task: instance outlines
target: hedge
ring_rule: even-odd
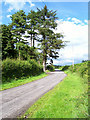
[[[50,71],[55,71],[55,67],[52,65],[47,65],[46,69]]]
[[[15,79],[15,80],[20,78],[25,77],[33,76],[41,74],[43,71],[43,67],[40,65],[34,60],[27,60],[29,61],[21,60],[8,59],[10,58],[7,59],[2,62],[2,82],[9,82],[13,79]]]
[[[90,61],[87,61],[82,63],[76,64],[75,63],[73,68],[73,65],[69,66],[68,65],[60,67],[60,70],[64,71],[65,70],[70,70],[72,72],[77,72],[81,77],[85,77],[88,78],[89,76],[90,66],[89,68],[90,64]]]
[[[84,76],[88,77],[88,71],[89,67],[88,66],[88,62],[82,62],[84,63],[75,64],[74,67],[74,69],[72,65],[69,67],[69,70],[75,72],[76,72],[82,77],[86,77]]]

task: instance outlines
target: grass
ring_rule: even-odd
[[[15,87],[28,83],[42,78],[47,76],[49,74],[43,73],[37,76],[33,76],[28,78],[26,78],[22,79],[24,78],[16,80],[12,80],[11,82],[7,82],[0,85],[0,90],[3,90]]]
[[[84,79],[80,77],[77,73],[72,73],[69,71],[67,71],[68,76],[53,89],[47,93],[42,97],[26,111],[26,113],[20,118],[87,118],[88,116],[88,97],[87,92],[88,86],[86,82],[84,82]]]

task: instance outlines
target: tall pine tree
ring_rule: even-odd
[[[18,51],[18,55],[20,61],[21,58],[21,52],[22,48],[26,43],[26,42],[22,37],[23,34],[24,36],[25,30],[26,20],[26,16],[24,11],[22,10],[19,11],[11,16],[12,22],[11,27],[12,25],[12,31],[11,31],[13,35],[13,39],[14,39],[16,43],[16,47]]]
[[[51,11],[47,9],[47,8],[46,4],[43,9],[40,10],[39,8],[37,12],[38,16],[38,30],[40,37],[40,39],[38,41],[40,42],[39,46],[40,44],[40,48],[42,52],[43,60],[43,71],[47,70],[46,69],[46,62],[48,57],[55,58],[59,57],[58,52],[57,50],[62,48],[64,47],[63,42],[61,38],[64,38],[62,37],[64,36],[59,33],[55,34],[54,31],[56,29],[57,25],[56,21],[58,18],[56,16],[56,11],[51,10]]]
[[[1,25],[1,34],[2,48],[2,59],[6,59],[7,57],[12,58],[14,58],[16,54],[16,52],[14,48],[15,48],[14,43],[13,37],[11,31],[10,32],[10,27],[6,25],[2,24],[4,25]]]
[[[28,35],[24,36],[27,38],[30,38],[30,41],[31,47],[35,47],[35,43],[37,32],[36,33],[37,25],[36,27],[37,23],[37,13],[34,11],[32,10],[28,13],[27,18],[27,23],[26,21],[27,25],[26,23],[26,28]]]

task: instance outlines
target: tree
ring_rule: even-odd
[[[28,35],[24,37],[29,38],[30,38],[31,48],[33,46],[34,48],[35,44],[34,46],[35,43],[34,42],[36,39],[37,32],[35,31],[37,27],[36,28],[37,20],[37,15],[35,11],[31,10],[28,14],[27,16],[27,20],[26,24],[27,22],[26,27]]]
[[[31,47],[27,45],[25,45],[22,49],[21,53],[23,54],[21,54],[22,56],[21,55],[22,59],[26,60],[31,59],[36,59],[34,60],[38,61],[38,58],[39,52],[37,51],[38,50],[33,47]]]
[[[43,9],[40,10],[39,8],[37,12],[38,16],[38,29],[39,35],[41,35],[38,41],[40,42],[39,46],[40,45],[39,49],[42,51],[43,61],[43,71],[45,71],[46,67],[46,62],[48,57],[55,58],[55,60],[58,56],[59,58],[58,51],[56,50],[63,48],[64,46],[63,42],[64,43],[61,39],[62,37],[63,39],[63,35],[59,34],[61,33],[56,33],[55,35],[54,30],[56,29],[57,25],[56,21],[58,18],[56,16],[56,11],[51,10],[51,11],[48,10],[46,4]]]
[[[1,34],[2,48],[2,59],[6,59],[6,57],[13,58],[15,57],[16,52],[14,48],[15,48],[14,45],[14,43],[11,31],[10,32],[10,27],[6,25],[2,24],[4,25],[1,25]]]
[[[12,21],[11,25],[12,27],[12,31],[11,31],[13,35],[13,39],[14,39],[16,44],[16,48],[18,51],[19,61],[21,58],[21,48],[26,44],[27,44],[26,40],[23,39],[22,36],[25,32],[26,18],[25,12],[22,10],[19,11],[11,16]]]

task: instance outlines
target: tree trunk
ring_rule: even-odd
[[[38,62],[40,66],[40,61],[38,61]]]
[[[46,69],[46,58],[45,53],[45,49],[43,49],[43,69],[44,73]],[[43,41],[45,42],[45,35],[43,35]],[[44,44],[45,47],[45,43]]]
[[[46,69],[45,58],[44,60],[43,58],[43,70],[45,73]]]
[[[33,40],[33,48],[34,46],[34,38]]]

